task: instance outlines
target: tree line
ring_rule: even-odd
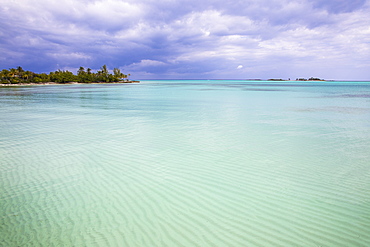
[[[113,69],[113,73],[109,73],[107,66],[103,65],[95,74],[89,67],[85,70],[84,66],[79,68],[76,75],[71,72],[67,70],[58,70],[54,72],[46,73],[35,73],[31,71],[25,71],[20,65],[16,68],[4,69],[0,72],[0,83],[5,84],[33,83],[43,83],[52,82],[59,83],[78,82],[82,83],[103,82],[117,82],[129,79],[127,79],[130,74],[126,75],[122,73],[120,69],[116,68]]]

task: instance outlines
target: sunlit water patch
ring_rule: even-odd
[[[370,99],[370,83],[280,82],[221,81],[144,81],[139,84],[72,85],[0,88],[0,120],[1,246],[370,246]]]

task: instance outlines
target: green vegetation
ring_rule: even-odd
[[[4,68],[0,73],[0,83],[3,84],[44,83],[50,82],[59,83],[79,82],[80,83],[107,82],[119,82],[127,79],[129,75],[122,74],[119,68],[113,68],[113,74],[109,73],[106,65],[104,65],[94,74],[90,68],[85,69],[84,67],[80,67],[76,75],[71,72],[67,70],[58,70],[54,72],[50,72],[49,74],[43,73],[38,74],[30,71],[25,71],[22,67],[12,68],[8,70]]]
[[[324,81],[324,79],[317,78],[313,77],[308,78],[310,79],[301,78],[297,78],[296,81]]]
[[[268,79],[268,81],[284,81],[286,80],[280,79]]]
[[[313,77],[311,77],[307,80],[312,81],[324,81],[324,79],[317,78]]]

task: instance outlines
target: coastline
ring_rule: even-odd
[[[5,83],[0,83],[0,87],[11,87],[16,86],[14,87],[21,86],[29,86],[48,85],[63,85],[82,84],[117,84],[136,83],[140,83],[140,81],[130,80],[126,81],[110,82],[84,82],[86,83],[78,82],[69,82],[63,83],[51,82],[33,83],[19,83],[13,84],[9,83],[3,84]]]

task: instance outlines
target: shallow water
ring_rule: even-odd
[[[297,82],[209,81],[144,81],[139,84],[63,85],[0,88],[0,166],[1,202],[0,246],[330,246],[370,246],[370,82]]]

